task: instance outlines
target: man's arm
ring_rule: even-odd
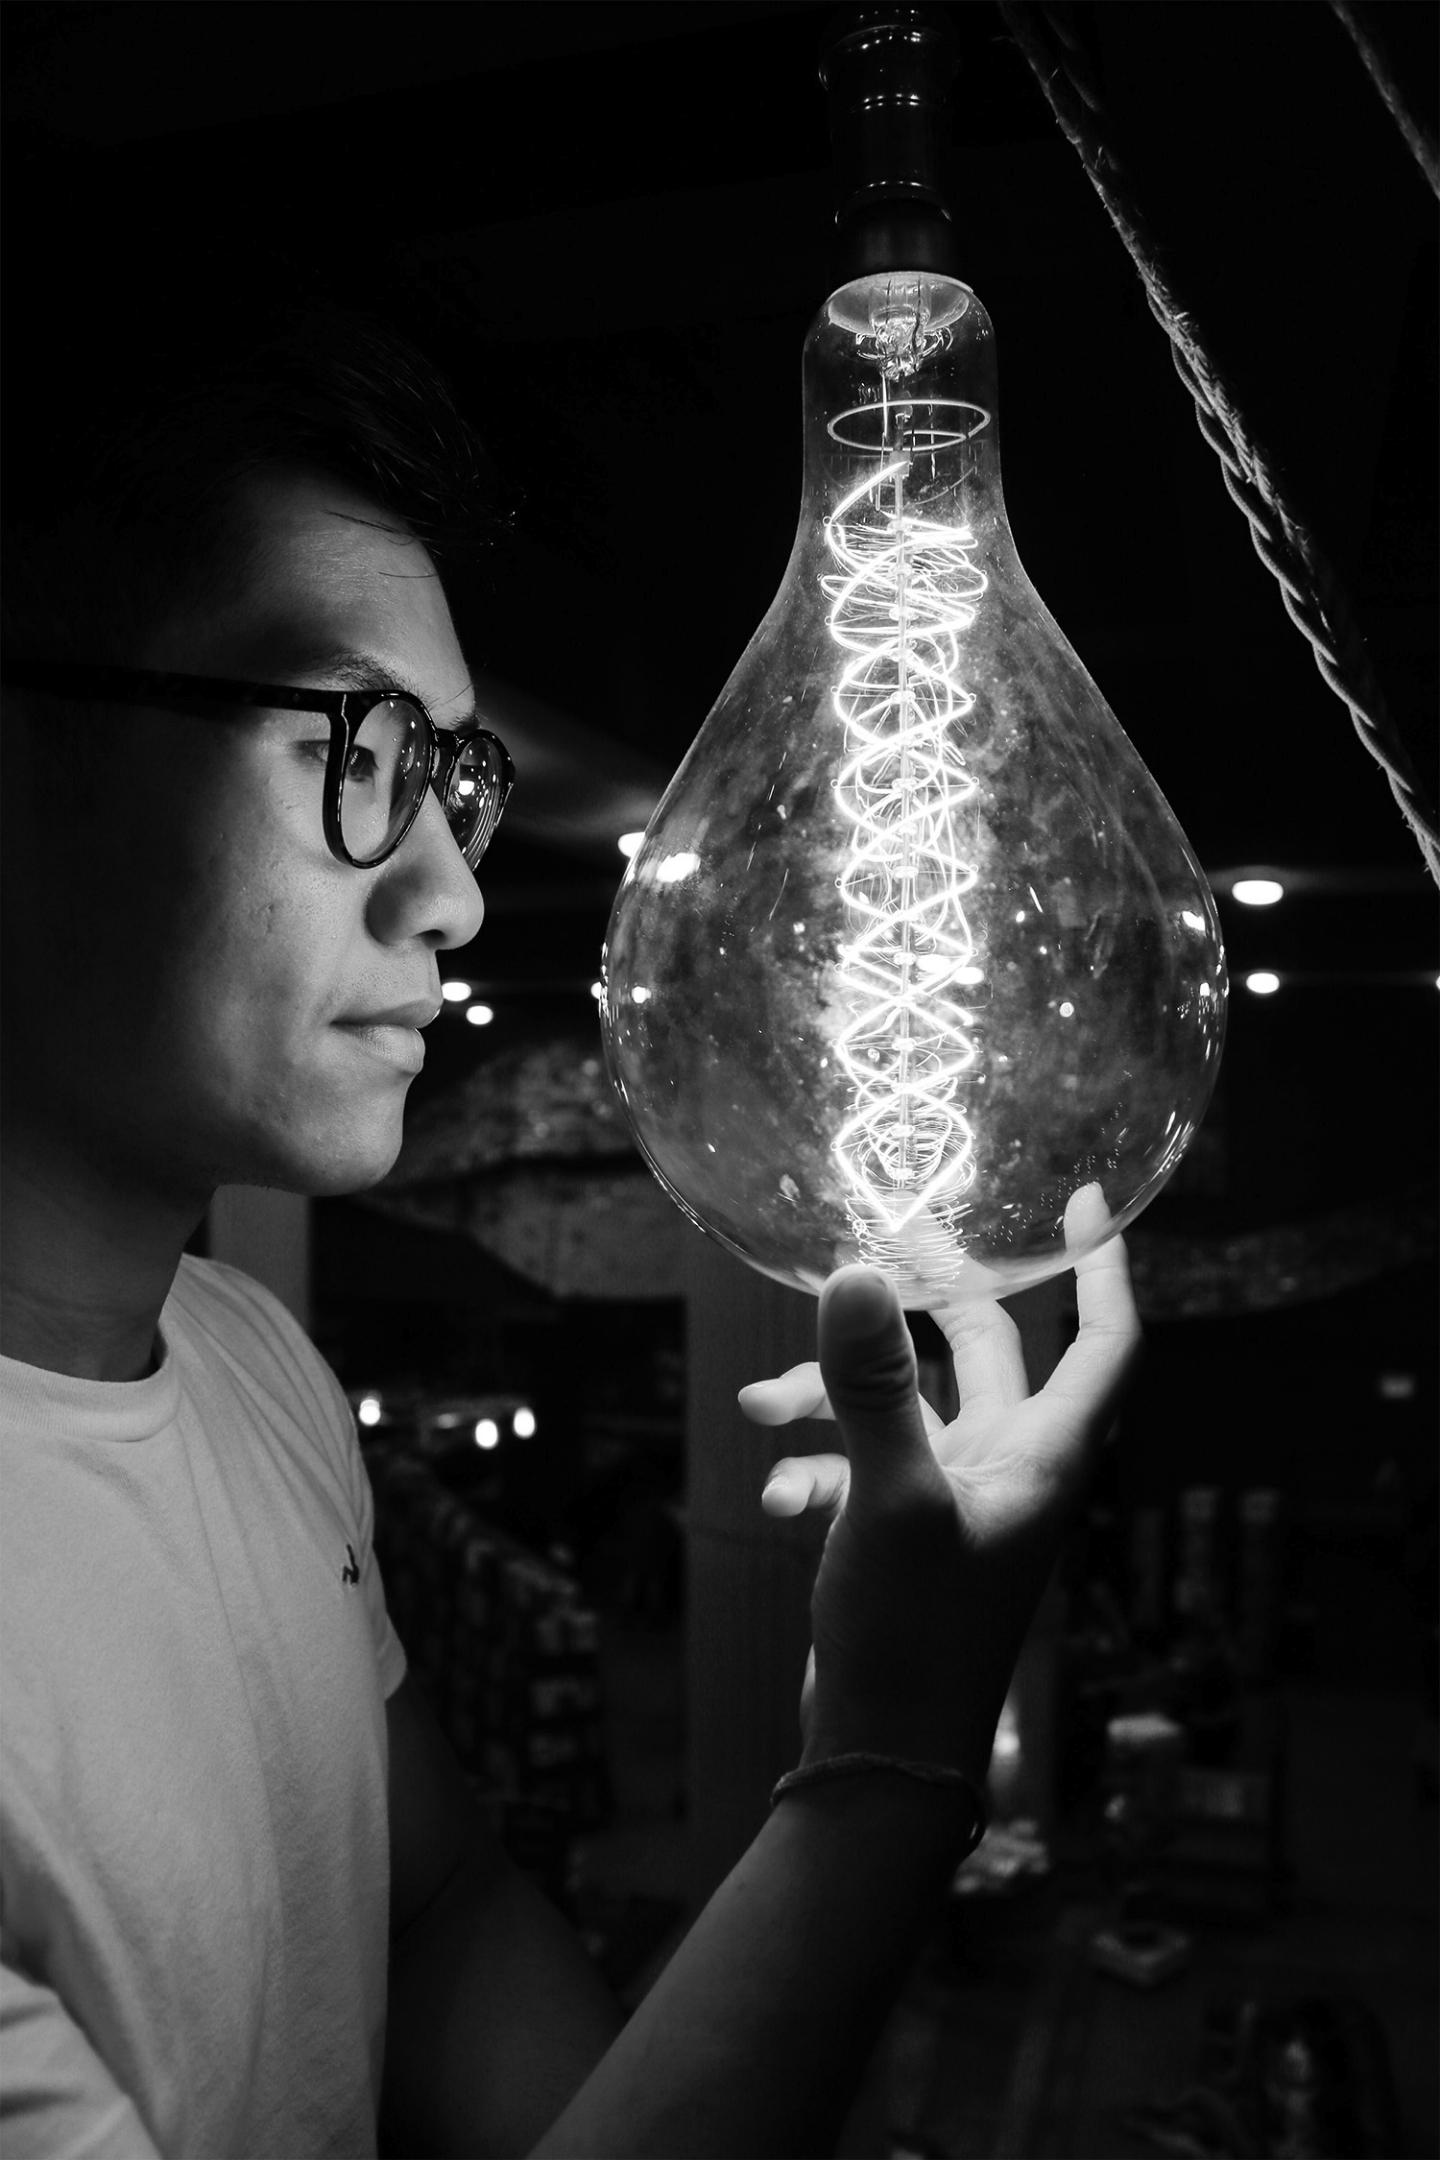
[[[832,2152],[884,2022],[961,1853],[968,1815],[952,1793],[886,1774],[810,1788],[781,1802],[711,1901],[601,2064],[535,2149],[546,2160],[763,2160],[803,2160]]]
[[[482,1820],[454,1754],[412,1677],[408,1675],[388,1701],[391,1904],[390,1986],[381,2120],[383,2149],[405,2159],[450,2153],[513,2155],[527,2153],[596,2064],[622,2025],[620,2012],[573,1932],[552,1905],[518,1870]]]
[[[889,2005],[954,1865],[965,1812],[951,1794],[886,1777],[817,1789],[778,1807],[622,2033],[620,2014],[563,1918],[519,1873],[479,1822],[463,1778],[430,1712],[408,1678],[390,1701],[394,1919],[382,2147],[396,2156],[545,2154],[595,2160],[607,2155],[801,2156],[830,2150]]]
[[[555,1938],[562,1925],[473,1871],[448,1891],[412,1922],[397,1948],[415,1947],[401,2029],[411,2061],[403,2087],[426,2111],[424,2139],[403,2149],[430,2154],[534,2151],[551,2159],[809,2156],[831,2149],[885,2014],[961,1849],[969,1813],[953,1789],[881,1769],[788,1794],[630,2020],[609,2044]],[[820,1312],[820,1363],[766,1384],[746,1408],[766,1422],[833,1413],[845,1443],[844,1456],[796,1458],[779,1466],[780,1513],[814,1503],[837,1509],[816,1586],[814,1682],[807,1692],[804,1762],[857,1752],[934,1761],[983,1782],[999,1705],[1093,1438],[1107,1426],[1139,1338],[1118,1241],[1077,1263],[1081,1332],[1044,1391],[1029,1398],[1014,1325],[998,1306],[976,1308],[949,1326],[963,1411],[952,1427],[928,1426],[915,1391],[915,1355],[892,1289],[867,1270],[846,1271],[827,1285]],[[420,1964],[434,1946],[442,1960],[433,1981]]]

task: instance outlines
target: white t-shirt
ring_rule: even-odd
[[[161,1367],[135,1384],[92,1383],[0,1359],[0,2137],[5,2160],[133,2160],[159,2152],[170,2160],[354,2160],[373,2153],[384,2032],[388,1903],[385,1700],[405,1671],[372,1557],[372,1503],[348,1408],[335,1378],[283,1306],[232,1268],[184,1258],[161,1319]]]

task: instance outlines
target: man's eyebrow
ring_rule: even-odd
[[[264,661],[268,679],[293,683],[297,686],[349,690],[392,688],[404,692],[421,704],[429,704],[424,692],[405,670],[377,655],[348,647],[316,646],[277,643],[266,649]],[[466,725],[476,717],[472,700],[471,710],[445,722],[450,725]]]

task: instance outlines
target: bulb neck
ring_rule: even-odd
[[[923,270],[958,275],[958,247],[944,199],[943,160],[948,128],[948,104],[960,57],[955,33],[943,11],[922,7],[868,5],[849,8],[829,31],[822,48],[820,77],[827,90],[837,192],[838,282],[885,270]]]

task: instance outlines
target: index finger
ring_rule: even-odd
[[[762,1425],[775,1426],[806,1418],[834,1419],[818,1362],[810,1361],[793,1367],[778,1377],[748,1384],[739,1390],[738,1401],[743,1414],[752,1422]]]
[[[778,1426],[808,1418],[833,1422],[834,1414],[818,1363],[811,1361],[792,1368],[780,1376],[747,1384],[738,1391],[738,1403],[743,1415],[751,1422],[763,1426]],[[944,1421],[923,1396],[918,1401],[927,1435],[934,1440],[944,1429]]]

